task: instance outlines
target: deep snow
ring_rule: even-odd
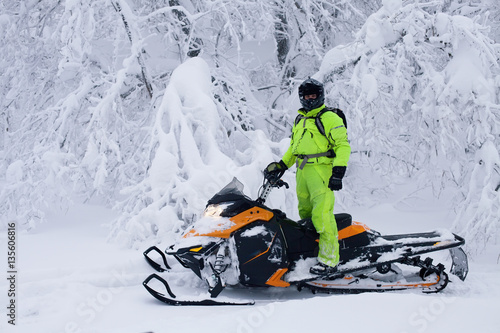
[[[51,214],[48,222],[30,233],[18,233],[17,326],[7,325],[7,318],[4,314],[1,325],[9,332],[104,332],[108,333],[175,332],[299,332],[305,331],[396,332],[476,332],[500,332],[500,320],[498,310],[500,295],[500,273],[497,255],[499,250],[490,247],[490,251],[471,260],[469,276],[464,283],[452,275],[452,281],[444,291],[438,294],[422,294],[415,292],[368,293],[357,295],[314,295],[308,291],[299,292],[292,288],[283,289],[275,288],[252,290],[241,288],[228,288],[221,293],[221,298],[255,299],[256,305],[243,307],[175,307],[162,304],[149,295],[140,283],[153,271],[144,260],[141,251],[120,248],[117,244],[107,243],[108,226],[116,216],[113,212],[96,205],[75,205],[69,211]],[[355,220],[361,221],[386,234],[391,233],[416,232],[451,227],[450,213],[440,209],[439,202],[427,203],[422,210],[408,209],[403,211],[390,202],[367,209],[351,211]],[[169,280],[175,293],[179,295],[185,292],[195,296],[206,292],[205,286],[195,275],[174,264],[174,272]],[[434,260],[440,260],[449,268],[447,254],[436,254]],[[6,283],[5,278],[0,285],[5,300]],[[2,235],[2,249],[6,247],[6,237]],[[1,305],[4,313],[6,303],[6,299]],[[159,248],[165,248],[168,244],[160,244]]]

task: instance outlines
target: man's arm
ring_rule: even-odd
[[[328,138],[333,147],[334,151],[336,155],[333,162],[333,166],[342,166],[347,167],[350,156],[351,150],[347,135],[347,130],[342,119],[336,114],[332,112],[328,112],[323,115],[322,119],[325,129]]]
[[[296,160],[296,156],[292,153],[293,141],[294,134],[293,136],[293,128],[292,131],[292,135],[290,144],[288,149],[285,153],[282,158],[282,160],[287,167],[288,168],[290,168],[294,164]]]

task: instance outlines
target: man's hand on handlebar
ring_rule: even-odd
[[[280,179],[279,178],[276,182],[272,183],[270,182],[274,188],[275,187],[280,188],[280,187],[284,186],[288,189],[289,187],[288,183],[287,183],[284,181]]]
[[[280,179],[288,168],[287,167],[283,161],[278,161],[280,162],[273,162],[268,165],[265,169],[264,172],[264,176],[266,180],[268,180],[271,185],[275,186],[280,180]],[[276,187],[280,187],[284,185],[280,185]]]

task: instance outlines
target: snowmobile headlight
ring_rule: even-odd
[[[223,211],[224,209],[225,208],[217,204],[213,204],[208,206],[207,207],[202,215],[206,216],[215,217],[219,217]]]
[[[224,202],[217,204],[212,204],[207,206],[203,214],[203,216],[208,217],[220,217],[223,212],[235,203],[232,201],[226,201],[228,202]]]

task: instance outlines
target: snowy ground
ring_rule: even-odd
[[[499,249],[492,249],[470,263],[470,272],[466,281],[462,282],[455,277],[442,293],[429,295],[411,292],[351,295],[312,295],[309,291],[298,292],[292,288],[284,289],[273,288],[260,290],[226,289],[221,296],[256,300],[256,305],[244,307],[175,307],[164,305],[150,296],[140,283],[152,270],[143,259],[141,251],[119,249],[118,245],[106,243],[107,230],[105,226],[113,219],[114,213],[96,206],[79,205],[66,212],[52,215],[48,222],[29,234],[18,234],[18,258],[17,311],[16,326],[7,325],[8,316],[2,315],[1,327],[6,327],[6,332],[76,332],[135,333],[156,332],[312,332],[316,331],[383,332],[411,333],[416,332],[500,332],[500,319],[498,312],[500,301],[500,266],[498,262]],[[448,214],[440,210],[398,211],[390,204],[352,213],[355,219],[366,223],[383,233],[415,232],[450,226]],[[179,293],[192,287],[203,287],[194,274],[173,274],[173,289]],[[6,307],[6,280],[2,279],[0,286],[3,295],[2,314]],[[5,236],[1,234],[2,248],[6,247]],[[449,260],[444,255],[437,259]]]

